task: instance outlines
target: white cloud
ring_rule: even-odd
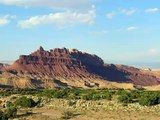
[[[132,8],[126,9],[121,9],[120,7],[119,12],[119,13],[126,14],[124,15],[130,16],[134,14],[137,10]]]
[[[9,24],[11,19],[13,19],[17,17],[15,15],[11,16],[13,15],[3,15],[5,16],[0,16],[0,26],[3,26]]]
[[[95,21],[96,16],[96,12],[95,9],[91,9],[93,10],[90,10],[84,13],[84,12],[82,13],[69,11],[56,13],[52,13],[48,15],[36,16],[34,16],[26,20],[23,20],[18,22],[18,26],[20,26],[22,28],[31,28],[39,25],[46,24],[52,24],[56,25],[60,27],[73,26],[79,24],[93,24]]]
[[[131,26],[126,29],[128,31],[134,31],[138,29],[138,28],[134,26]]]
[[[69,10],[73,9],[75,10],[80,9],[84,9],[89,8],[93,3],[94,5],[95,0],[94,1],[92,0],[0,0],[0,4],[7,5],[12,5],[28,7],[44,7],[56,9],[71,9]]]
[[[159,50],[155,48],[152,48],[147,51],[152,55],[158,55],[159,54],[160,56],[160,51]]]
[[[160,9],[158,8],[149,8],[148,10],[147,8],[145,12],[148,13],[156,13],[160,11]]]
[[[137,9],[131,8],[128,9],[120,8],[117,10],[113,11],[106,14],[106,18],[108,19],[112,19],[114,16],[118,15],[122,15],[131,16],[137,12]]]
[[[10,21],[6,18],[2,17],[4,18],[0,18],[0,26],[2,26],[7,25]]]
[[[116,14],[115,12],[109,12],[111,13],[107,13],[106,16],[108,19],[112,19]]]

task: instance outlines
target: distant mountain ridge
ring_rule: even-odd
[[[61,48],[56,48],[49,51],[44,50],[42,46],[39,49],[29,55],[21,55],[18,60],[11,65],[3,68],[3,72],[0,77],[0,84],[10,85],[14,87],[33,87],[37,88],[42,87],[42,88],[51,87],[61,86],[70,87],[105,87],[109,85],[112,87],[116,87],[109,82],[115,82],[119,84],[133,84],[133,86],[142,85],[140,86],[145,86],[160,85],[160,74],[154,74],[150,72],[145,72],[137,68],[127,66],[123,65],[105,64],[101,58],[96,55],[91,55],[91,54],[79,51],[76,49],[69,50],[65,48],[59,49]],[[17,80],[6,77],[8,76],[14,76]],[[18,84],[18,80],[20,81]]]

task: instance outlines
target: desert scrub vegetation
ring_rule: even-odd
[[[24,96],[22,97],[17,98],[13,103],[13,101],[11,102],[12,101],[7,101],[6,106],[8,108],[13,107],[17,107],[15,108],[19,107],[26,108],[30,108],[35,107],[38,103],[40,101],[36,102],[31,98],[28,98]]]
[[[15,118],[17,115],[17,108],[13,106],[8,106],[10,107],[7,107],[4,111],[0,110],[0,120],[8,120],[10,118]]]
[[[44,97],[45,96],[52,98],[59,98],[72,99],[76,99],[91,100],[97,100],[104,99],[111,100],[112,96],[113,93],[110,91],[91,90],[79,89],[64,89],[60,90],[46,90],[42,93]]]
[[[145,92],[142,94],[141,95],[139,98],[139,104],[141,105],[150,106],[160,104],[160,93],[153,93],[149,92]]]
[[[131,94],[131,92],[124,92],[120,94],[118,98],[119,101],[125,104],[132,103],[133,103],[133,98]]]
[[[21,108],[31,108],[36,106],[37,104],[32,98],[28,98],[24,96],[22,97],[20,97],[16,99],[13,101],[7,101],[6,104],[5,108],[3,108],[3,112],[1,109],[0,112],[0,120],[5,120],[12,119],[17,117],[17,111]],[[26,115],[28,114],[27,112]]]
[[[113,96],[117,96],[118,101],[123,104],[127,104],[137,102],[141,105],[146,106],[150,106],[160,104],[160,91],[153,91],[137,90],[133,90],[115,89],[70,89],[64,88],[66,89],[60,88],[56,88],[58,89],[6,89],[4,93],[4,90],[0,92],[0,97],[13,95],[14,94],[18,94],[21,96],[28,96],[26,95],[36,96],[39,98],[43,98],[45,97],[49,99],[50,99],[54,98],[59,99],[78,100],[80,100],[79,99],[88,101],[89,100],[95,101],[100,100],[112,100]],[[33,107],[40,103],[36,103],[30,98],[22,97],[20,98],[14,98],[16,99],[14,104],[17,106],[26,107]],[[10,107],[9,103],[8,104]]]
[[[5,120],[17,118],[19,119],[27,117],[27,118],[38,117],[38,119],[43,119],[40,117],[50,118],[47,116],[54,117],[60,119],[75,119],[83,117],[87,115],[96,119],[90,112],[92,112],[95,114],[99,112],[100,116],[102,115],[101,112],[102,110],[106,115],[106,112],[116,112],[112,115],[118,114],[120,111],[124,117],[126,113],[129,115],[128,120],[132,112],[138,113],[138,115],[145,113],[144,118],[148,115],[159,116],[160,102],[160,91],[155,91],[135,90],[113,89],[31,89],[33,90],[27,89],[5,89],[0,92],[0,120]],[[4,102],[6,103],[3,109]],[[119,116],[116,118],[119,119]],[[103,116],[100,118],[104,118]]]
[[[23,97],[16,99],[15,103],[14,101],[15,106],[20,107],[27,108],[31,108],[36,106],[37,105],[35,101],[31,98]]]
[[[0,96],[3,96],[1,97],[6,96],[10,96],[14,94],[25,95],[35,95],[42,94],[40,93],[44,90],[40,89],[1,89],[0,92]]]
[[[160,104],[160,91],[148,91],[136,90],[132,90],[128,91],[124,90],[119,92],[119,96],[118,98],[119,102],[126,104],[130,103],[137,102],[141,105],[146,106],[151,106]]]

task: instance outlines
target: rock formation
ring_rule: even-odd
[[[71,76],[78,77],[89,77],[90,75],[90,73],[86,72],[86,69],[81,60],[77,59],[74,58],[66,48],[58,49],[60,48],[53,49],[55,50],[46,51],[41,47],[36,51],[34,52],[29,55],[21,55],[17,61],[12,65],[11,66],[6,68],[7,71],[14,72],[24,73],[28,74],[45,75],[53,77],[73,77]]]
[[[64,48],[60,49],[60,48],[53,49],[49,51],[44,50],[41,46],[37,51],[34,52],[29,55],[21,55],[18,60],[14,62],[11,66],[5,67],[4,71],[10,74],[14,74],[16,77],[19,76],[21,82],[20,86],[25,86],[44,87],[49,87],[62,86],[69,87],[67,86],[74,87],[103,87],[107,86],[110,82],[115,82],[120,84],[125,83],[145,86],[156,85],[160,84],[160,80],[159,77],[158,77],[153,74],[144,73],[139,69],[122,65],[106,64],[105,65],[103,61],[100,57],[83,52],[79,51],[76,49],[74,49],[70,51],[68,49]],[[8,82],[11,83],[8,85],[17,84],[13,86],[18,87],[17,82],[15,84],[15,78],[13,83],[13,81]],[[26,79],[25,81],[26,76],[29,83],[26,83]],[[24,79],[25,83],[24,85],[22,82]]]

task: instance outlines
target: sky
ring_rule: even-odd
[[[69,49],[75,48],[89,53],[96,54],[102,58],[106,63],[111,63],[131,65],[141,67],[160,68],[160,23],[160,0],[0,0],[0,61],[13,61],[19,58],[19,55],[25,55],[29,54],[34,51],[41,46],[48,50],[55,48],[60,48],[65,47]]]

